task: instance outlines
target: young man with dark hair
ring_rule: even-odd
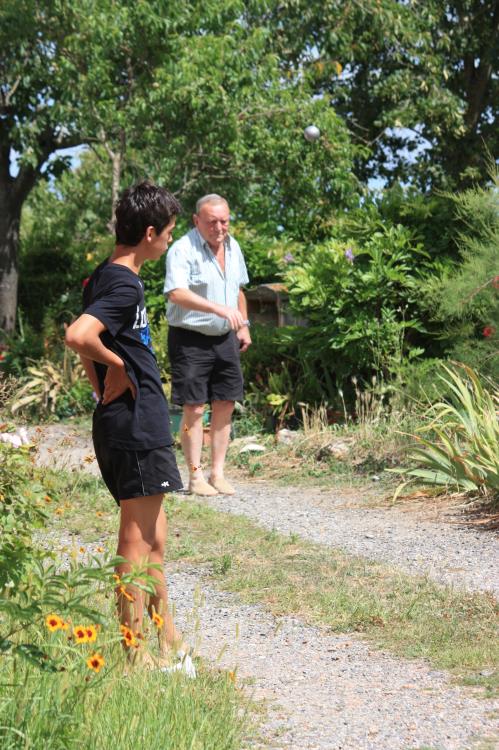
[[[151,342],[144,298],[143,284],[138,275],[145,260],[157,260],[168,250],[180,205],[167,190],[146,181],[124,191],[116,209],[116,245],[113,254],[95,269],[84,290],[83,313],[66,331],[66,344],[79,353],[88,377],[99,399],[93,418],[93,440],[97,459],[103,479],[120,508],[120,524],[117,554],[127,559],[117,570],[118,576],[128,573],[134,565],[156,564],[147,570],[157,581],[155,594],[148,602],[149,613],[162,625],[159,638],[161,655],[166,658],[173,647],[178,647],[181,642],[168,609],[167,590],[163,569],[167,522],[162,504],[164,493],[180,489],[182,484],[172,447],[168,408]],[[121,625],[136,634],[142,632],[144,594],[139,588],[118,586],[118,608]],[[189,671],[193,666],[183,647],[180,652]]]

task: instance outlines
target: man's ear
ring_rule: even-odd
[[[193,223],[196,228],[198,225],[198,215],[194,213],[192,217]]]
[[[157,233],[156,232],[155,228],[152,226],[148,226],[145,231],[144,238],[147,242],[151,242],[155,237]]]

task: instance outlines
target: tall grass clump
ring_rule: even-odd
[[[440,401],[430,406],[426,414],[427,422],[414,436],[418,444],[411,452],[411,458],[419,464],[406,472],[409,476],[469,493],[491,502],[497,502],[499,498],[499,422],[498,418],[499,392],[497,385],[493,385],[489,392],[475,371],[462,363],[453,367],[442,365],[444,373],[439,376],[446,386],[450,395],[446,401]]]

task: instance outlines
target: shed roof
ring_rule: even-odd
[[[287,296],[287,288],[283,283],[279,283],[271,283],[261,284],[246,291],[246,296],[248,299],[273,300],[281,296]]]

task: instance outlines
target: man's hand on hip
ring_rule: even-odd
[[[237,331],[236,335],[239,341],[240,351],[242,354],[248,349],[252,342],[248,326],[246,325]]]

